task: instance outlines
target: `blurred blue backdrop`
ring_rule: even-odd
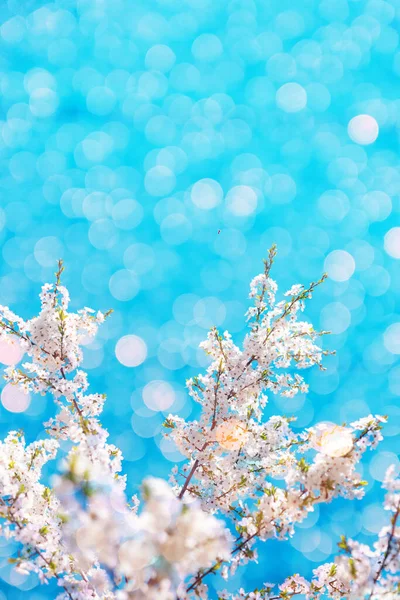
[[[298,428],[325,420],[348,421],[375,412],[389,414],[384,443],[362,466],[369,482],[367,498],[359,503],[337,502],[312,514],[289,543],[265,543],[258,563],[234,578],[232,588],[280,580],[295,571],[307,576],[320,561],[329,560],[342,531],[370,542],[386,517],[379,505],[384,467],[398,461],[400,420],[400,326],[398,293],[400,288],[399,51],[400,0],[304,0],[300,3],[253,0],[60,0],[50,4],[33,0],[2,0],[1,7],[0,105],[0,240],[1,246],[0,301],[27,318],[37,311],[39,286],[53,277],[56,258],[64,258],[73,307],[114,308],[114,314],[84,353],[93,390],[108,393],[104,419],[113,441],[123,449],[131,494],[135,492],[144,473],[166,477],[179,456],[161,437],[161,422],[170,411],[188,417],[194,409],[185,391],[185,378],[197,374],[207,363],[197,347],[211,325],[230,330],[239,342],[244,334],[249,279],[260,271],[267,248],[276,241],[279,252],[273,274],[282,288],[316,279],[326,270],[331,278],[317,291],[306,313],[316,326],[333,331],[326,345],[338,353],[326,360],[327,372],[309,371],[310,394],[290,400],[272,397],[267,411],[296,415]],[[10,428],[23,428],[29,441],[43,435],[42,421],[55,411],[50,398],[31,397],[29,406],[13,403],[3,391],[0,421],[3,437]],[[0,540],[0,600],[43,600],[56,597],[54,587],[38,588],[35,578],[16,575],[6,562],[13,549]]]

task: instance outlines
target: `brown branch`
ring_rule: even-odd
[[[199,461],[200,460],[196,459],[192,466],[191,470],[184,483],[180,492],[178,496],[179,499],[182,499],[194,474],[196,470],[199,465]]]
[[[400,500],[396,510],[392,518],[392,525],[391,530],[389,536],[387,545],[383,560],[377,573],[374,578],[372,587],[371,592],[368,598],[368,600],[372,598],[374,591],[376,585],[382,573],[386,566],[387,561],[390,555],[391,549],[391,543],[395,535],[397,521],[400,515]]]

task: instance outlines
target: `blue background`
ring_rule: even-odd
[[[384,522],[380,484],[385,467],[398,459],[400,426],[399,307],[399,202],[400,180],[398,146],[400,115],[399,86],[400,65],[399,38],[400,1],[304,0],[300,3],[245,0],[109,0],[60,0],[51,4],[25,0],[2,0],[0,19],[0,176],[0,301],[26,318],[36,314],[41,283],[52,280],[56,258],[63,257],[67,268],[64,279],[71,292],[73,307],[114,308],[114,314],[84,354],[93,390],[109,394],[103,418],[113,441],[123,449],[130,493],[136,492],[143,474],[166,477],[178,457],[171,447],[160,445],[163,413],[145,408],[142,388],[156,379],[169,383],[176,397],[169,410],[189,418],[195,409],[185,391],[185,379],[200,372],[206,363],[197,347],[211,325],[230,330],[238,342],[244,337],[249,280],[260,271],[267,248],[276,241],[279,253],[273,273],[283,291],[294,283],[309,283],[327,269],[332,277],[317,291],[306,312],[316,326],[335,332],[324,343],[338,354],[326,360],[327,370],[306,372],[310,395],[291,400],[272,397],[266,412],[296,415],[299,429],[323,420],[348,421],[375,412],[390,415],[383,444],[362,465],[369,483],[365,500],[355,503],[337,502],[314,513],[288,543],[269,542],[262,547],[259,564],[241,571],[232,582],[232,589],[255,587],[265,581],[278,581],[295,571],[307,577],[319,563],[330,559],[342,531],[369,542]],[[0,599],[53,599],[54,587],[39,588],[34,577],[15,576],[6,560],[15,549],[0,541]],[[13,428],[24,428],[28,441],[43,435],[42,421],[55,412],[50,398],[34,397],[25,413],[13,413],[0,406],[1,434]],[[147,360],[136,368],[124,367],[115,357],[116,342],[127,333],[142,337],[148,348]],[[371,115],[380,127],[376,142],[363,146],[349,138],[348,122],[359,113]]]

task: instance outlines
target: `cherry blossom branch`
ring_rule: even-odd
[[[295,304],[309,297],[316,288],[326,280],[327,276],[325,273],[318,281],[312,283],[305,289],[303,288],[301,292],[294,296],[285,308],[283,312],[268,331],[263,343],[265,344],[280,322],[290,314]],[[265,380],[264,376],[259,377],[256,382],[252,382],[251,384],[247,384],[239,390],[236,389],[236,384],[246,372],[249,366],[257,360],[257,355],[253,354],[244,365],[240,374],[233,380],[231,389],[227,394],[227,401],[252,386]],[[210,431],[214,430],[216,426],[216,417],[218,401],[218,392],[220,385],[220,378],[222,374],[222,363],[220,361],[216,375],[216,380],[214,386],[214,401],[212,419]],[[178,495],[180,499],[183,497],[191,481],[201,462],[199,459],[196,459]],[[265,270],[264,275],[268,278],[276,253],[276,246],[272,246],[269,252],[269,258],[265,262]],[[215,329],[211,330],[215,336],[225,362],[227,363],[220,337]],[[262,302],[266,292],[266,285],[264,282],[260,296]],[[257,320],[258,322],[262,311],[257,313]],[[207,446],[205,445],[202,450]]]
[[[231,555],[232,556],[244,549],[248,544],[250,542],[257,537],[268,527],[268,523],[265,523],[257,528],[255,532],[242,541],[232,550]],[[218,561],[208,569],[202,573],[198,574],[194,582],[187,588],[187,592],[191,591],[197,587],[207,575],[215,571],[222,565],[222,561]],[[362,439],[370,433],[376,431],[380,426],[374,423],[364,428],[354,439],[354,444],[357,444]],[[313,503],[319,502],[320,498],[311,496],[310,490],[304,489],[302,492],[301,497],[307,496],[312,499]],[[399,513],[396,513],[396,520]],[[391,531],[394,531],[394,525]],[[347,456],[351,455],[349,452]],[[400,505],[399,510],[400,512]]]
[[[391,544],[394,538],[395,534],[397,521],[400,516],[400,497],[397,508],[391,520],[391,528],[389,536],[385,553],[382,562],[378,571],[373,580],[373,585],[368,600],[371,600],[372,596],[373,596],[375,587],[379,580],[386,566],[391,550]]]
[[[196,459],[192,466],[192,467],[186,479],[178,496],[179,499],[182,499],[188,487],[193,476],[199,465],[199,459]]]
[[[164,482],[151,478],[143,484],[143,509],[135,515],[137,502],[128,503],[124,493],[125,479],[119,475],[122,457],[119,450],[106,442],[108,434],[98,419],[105,398],[100,394],[87,394],[87,374],[78,369],[82,361],[81,334],[93,336],[106,315],[85,308],[75,313],[68,312],[69,293],[61,283],[63,264],[59,261],[55,284],[46,284],[42,290],[40,315],[25,322],[4,307],[0,319],[3,337],[18,335],[32,362],[23,364],[23,370],[6,369],[6,379],[36,393],[52,392],[61,410],[46,426],[53,439],[26,445],[15,433],[0,443],[0,498],[12,498],[8,513],[21,515],[21,530],[6,516],[5,532],[24,543],[24,553],[18,561],[21,567],[41,573],[44,579],[53,571],[70,600],[82,600],[91,594],[113,600],[122,595],[140,595],[149,600],[175,597],[179,588],[200,594],[198,587],[206,576],[228,562],[233,568],[256,556],[255,540],[290,536],[295,523],[304,519],[315,503],[328,502],[336,496],[362,497],[364,484],[354,469],[364,450],[380,441],[380,418],[367,417],[348,426],[319,430],[319,426],[297,434],[291,429],[289,417],[272,416],[263,420],[268,391],[290,397],[308,389],[302,376],[292,371],[320,365],[324,352],[317,343],[322,332],[316,332],[308,322],[298,319],[304,302],[325,277],[306,288],[296,284],[285,295],[291,299],[276,302],[277,285],[269,276],[276,250],[273,246],[264,265],[264,272],[254,278],[249,289],[255,305],[246,312],[252,324],[241,349],[234,344],[229,333],[212,329],[202,347],[213,358],[206,374],[188,381],[189,393],[202,407],[200,421],[186,422],[178,417],[167,417],[166,426],[188,461],[182,486],[172,479],[178,494]],[[54,493],[40,483],[41,465],[57,455],[58,440],[70,440],[73,445],[66,458],[62,473],[55,478]],[[219,512],[234,523],[238,535],[232,547],[225,520],[214,517]],[[390,570],[391,538],[382,563]],[[331,577],[326,585],[341,594],[340,583]],[[299,592],[293,586],[278,597],[290,598]],[[312,448],[316,453],[310,464],[305,460],[304,453]],[[198,498],[197,502],[185,502],[186,491]],[[277,478],[285,481],[284,487],[276,487],[270,482]],[[18,498],[14,495],[19,488],[25,490]],[[352,448],[363,439],[354,453]]]
[[[50,572],[54,575],[57,580],[61,580],[62,579],[57,573],[52,566],[51,561],[48,560],[36,546],[31,546],[37,555],[49,568]],[[7,509],[7,519],[12,523],[21,531],[25,528],[22,525],[17,521],[12,513],[8,510],[9,508],[1,496],[0,501],[3,507]],[[68,589],[62,584],[61,585],[67,594],[70,600],[74,600]]]

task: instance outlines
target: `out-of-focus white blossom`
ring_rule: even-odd
[[[230,417],[225,421],[221,422],[215,429],[215,436],[217,441],[222,448],[232,451],[234,450],[238,450],[246,443],[247,435],[247,431],[246,424],[242,421],[234,417]]]
[[[316,428],[316,432],[312,443],[314,448],[320,452],[329,456],[334,457],[346,456],[352,450],[354,443],[352,433],[350,429],[336,425],[322,424]]]

